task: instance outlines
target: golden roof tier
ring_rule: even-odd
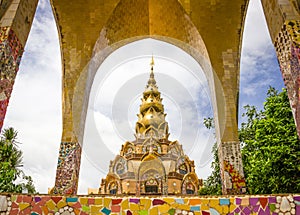
[[[186,194],[196,194],[199,188],[200,181],[195,173],[194,161],[192,161],[185,155],[181,144],[177,141],[173,141],[168,140],[168,124],[165,119],[164,107],[162,103],[161,93],[159,92],[153,72],[154,62],[152,57],[150,76],[141,100],[140,111],[136,125],[136,140],[127,142],[123,144],[119,155],[110,163],[109,172],[104,180],[102,179],[99,191],[100,194],[109,194],[114,195],[119,194],[142,195],[150,194],[155,195]]]
[[[136,116],[138,116],[138,120],[136,124],[136,137],[139,139],[143,139],[148,138],[151,136],[160,139],[167,139],[169,135],[168,130],[168,124],[165,120],[166,115],[164,112],[164,107],[162,104],[162,98],[160,97],[160,93],[156,84],[156,81],[154,77],[153,66],[154,68],[154,61],[152,57],[151,66],[151,70],[150,75],[145,91],[143,92],[142,103],[140,106],[140,113]]]

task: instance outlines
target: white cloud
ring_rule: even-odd
[[[251,0],[249,4],[245,25],[242,50],[241,63],[240,86],[240,116],[243,111],[242,108],[245,103],[257,106],[261,108],[264,101],[267,90],[270,85],[280,89],[283,87],[283,83],[276,57],[275,50],[271,41],[267,27],[260,0]]]

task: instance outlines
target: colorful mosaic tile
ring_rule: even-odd
[[[55,186],[52,192],[55,194],[68,195],[75,194],[77,193],[78,181],[80,163],[81,153],[81,146],[77,143],[62,142],[60,146],[60,148],[57,168]],[[75,202],[75,199],[69,198],[69,202]]]
[[[120,214],[137,215],[157,214],[172,215],[198,215],[202,214],[216,215],[227,214],[234,215],[239,214],[246,215],[285,214],[296,215],[300,214],[300,195],[276,196],[250,196],[221,198],[217,198],[185,197],[187,198],[165,197],[151,198],[147,197],[135,198],[126,197],[120,198],[91,196],[81,197],[74,196],[70,197],[56,196],[40,196],[20,195],[6,196],[2,195],[0,198],[0,213],[15,215],[20,214],[26,214],[39,215],[44,214],[67,215],[65,214],[74,215],[101,214],[110,215]],[[73,205],[66,205],[71,202]],[[148,203],[149,207],[145,207]]]
[[[222,190],[223,194],[227,194],[234,195],[242,194],[246,192],[246,185],[242,167],[242,162],[240,154],[240,143],[238,142],[227,142],[221,144],[220,155],[222,163],[221,168],[221,173],[222,181],[225,181],[222,185]]]
[[[299,91],[300,78],[299,74],[300,68],[300,21],[294,20],[289,20],[284,23],[281,30],[278,35],[274,43],[283,78],[288,94],[292,110],[297,127],[298,134],[300,134],[300,103],[299,96],[300,96]]]
[[[23,47],[13,30],[9,27],[0,27],[0,131],[1,131],[6,113],[7,108],[13,87],[16,75],[19,69],[20,62],[23,52]]]

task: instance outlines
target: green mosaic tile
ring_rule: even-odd
[[[90,210],[90,207],[88,206],[83,205],[82,207],[82,211],[87,212],[91,211]]]
[[[141,210],[137,213],[139,213],[139,215],[148,215],[148,210]]]

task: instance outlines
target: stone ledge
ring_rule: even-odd
[[[254,214],[288,214],[293,215],[300,214],[300,194],[263,195],[223,196],[212,196],[208,197],[198,196],[174,196],[156,197],[152,196],[146,197],[124,196],[101,196],[97,195],[87,196],[70,196],[38,195],[0,194],[0,214],[10,214],[14,215],[21,214],[30,214],[34,215],[45,214],[81,215],[94,214],[99,214],[114,215],[119,214],[132,215],[137,214],[142,215],[169,214],[171,215],[180,214],[194,215],[225,214],[233,215],[238,214],[243,214],[247,215]]]

